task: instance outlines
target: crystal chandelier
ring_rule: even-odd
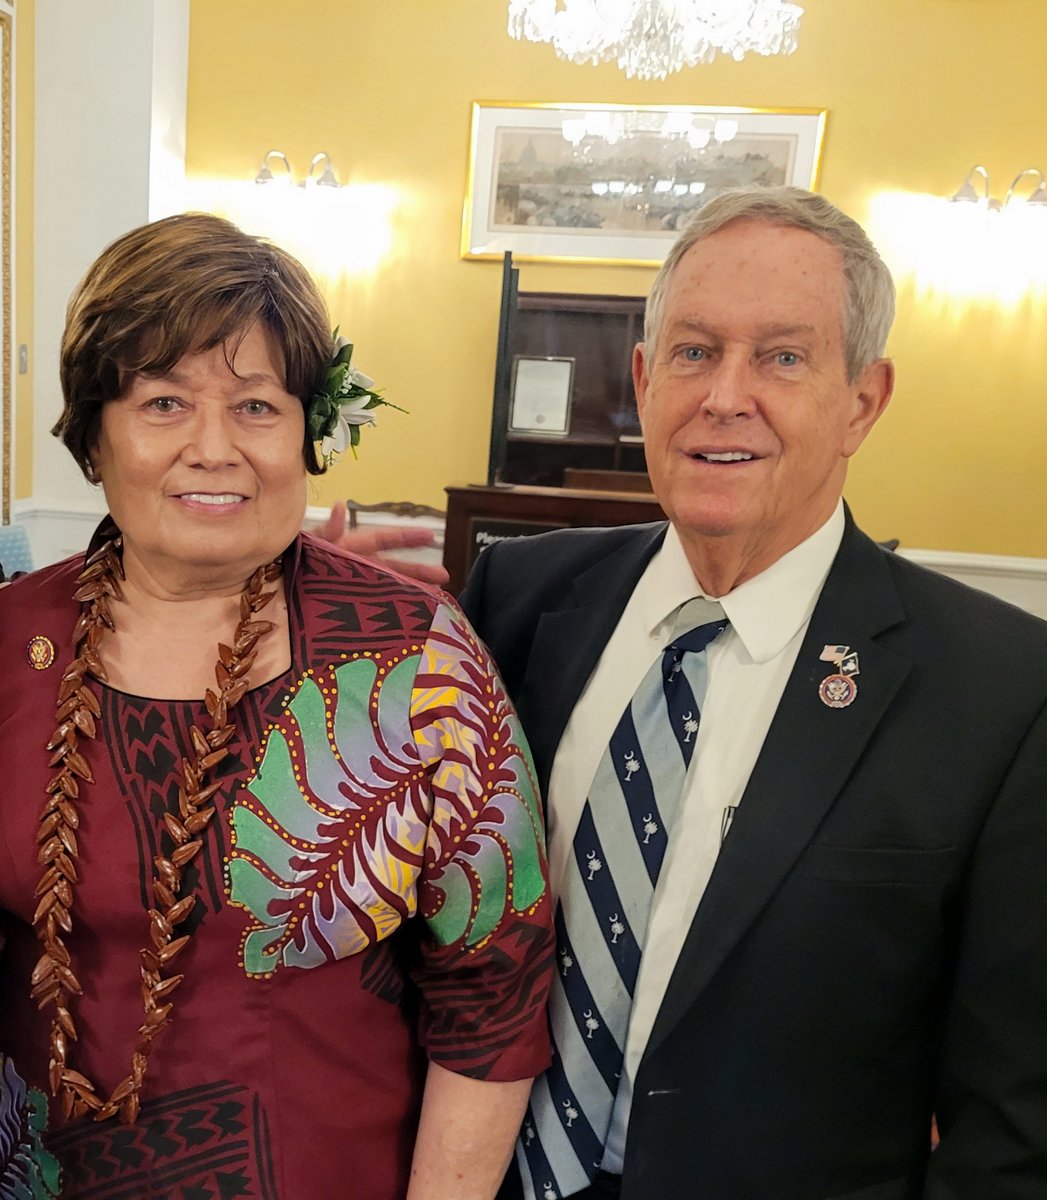
[[[803,9],[788,0],[509,0],[508,32],[515,38],[550,43],[560,57],[579,63],[615,61],[628,77],[661,79],[683,68],[709,62],[720,52],[740,61],[750,51],[764,55],[792,53],[796,46],[796,35]]]

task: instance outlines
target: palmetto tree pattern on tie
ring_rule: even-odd
[[[695,599],[681,607],[673,627],[680,630],[647,672],[618,723],[596,771],[575,834],[556,917],[558,971],[549,1003],[555,1053],[548,1073],[536,1081],[517,1154],[527,1200],[559,1200],[589,1186],[601,1161],[621,1073],[633,993],[640,965],[652,900],[697,738],[708,673],[705,649],[727,626],[722,607],[711,600]]]

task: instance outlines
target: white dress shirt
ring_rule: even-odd
[[[654,896],[643,955],[635,989],[621,1080],[603,1160],[604,1170],[621,1173],[633,1082],[669,980],[718,856],[725,813],[738,805],[795,662],[811,616],[843,535],[843,503],[819,530],[764,571],[719,599],[730,621],[729,629],[708,648],[709,682],[695,750]],[[671,638],[671,618],[681,604],[702,593],[671,525],[664,543],[641,576],[569,720],[554,759],[548,791],[550,873],[553,895],[558,895],[578,823],[593,776],[619,718],[643,676]]]

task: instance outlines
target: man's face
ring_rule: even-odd
[[[728,551],[741,565],[730,586],[756,575],[820,527],[831,514],[842,491],[848,458],[855,452],[889,400],[893,375],[890,364],[881,359],[852,384],[847,379],[843,339],[845,286],[841,253],[832,244],[804,230],[743,218],[695,244],[679,262],[669,282],[651,362],[642,345],[636,348],[633,371],[650,475],[658,500],[679,531],[693,566],[710,552]]]

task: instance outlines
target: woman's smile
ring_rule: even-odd
[[[223,515],[242,511],[249,499],[247,495],[231,492],[216,493],[198,492],[188,492],[174,495],[172,498],[189,508],[202,510],[210,515]]]

